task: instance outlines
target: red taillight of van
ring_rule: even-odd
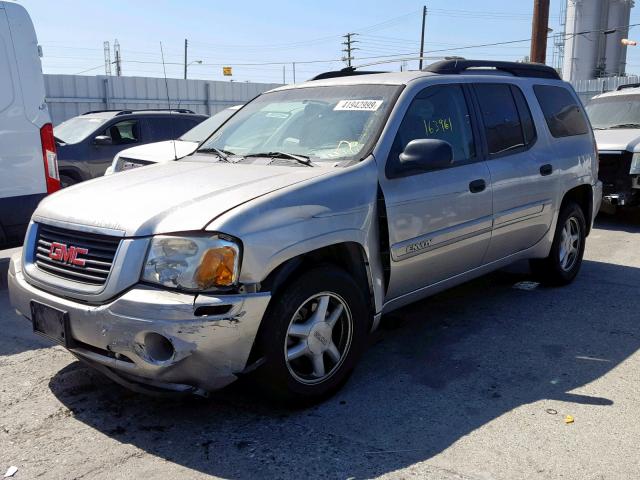
[[[40,130],[43,157],[47,189],[47,193],[51,194],[61,189],[58,167],[56,148],[53,132],[53,127],[51,123],[46,123]]]

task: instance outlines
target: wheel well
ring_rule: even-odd
[[[328,246],[308,252],[300,256],[288,260],[273,270],[261,284],[260,291],[268,291],[275,295],[291,278],[304,271],[315,266],[331,264],[343,269],[352,276],[359,285],[363,285],[363,291],[366,295],[373,313],[374,307],[373,290],[368,272],[368,261],[362,246],[354,242],[346,242]]]
[[[568,191],[565,195],[562,201],[561,210],[568,202],[572,201],[576,203],[583,211],[585,217],[587,230],[587,236],[590,232],[592,222],[593,202],[593,193],[591,185],[581,185]]]
[[[83,179],[80,173],[74,169],[70,168],[62,168],[59,170],[59,174],[67,176],[78,182],[82,182],[84,180]]]
[[[373,290],[367,268],[368,264],[367,258],[362,246],[354,242],[347,242],[332,245],[308,252],[302,255],[286,261],[271,272],[260,285],[260,291],[270,292],[274,296],[291,281],[297,276],[306,270],[321,265],[332,264],[347,271],[355,280],[360,285],[366,286],[365,294],[369,302],[372,322],[375,305],[373,297]],[[246,371],[252,371],[259,363],[261,355],[254,341],[247,363]],[[261,323],[256,339],[265,324]]]

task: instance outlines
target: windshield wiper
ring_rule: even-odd
[[[627,128],[632,128],[630,129],[636,128],[640,128],[640,124],[638,123],[627,123],[623,124],[618,124],[610,126],[609,129],[613,129],[620,128],[620,129]]]
[[[196,152],[203,153],[212,153],[219,157],[222,161],[229,163],[234,163],[229,159],[229,155],[235,155],[231,152],[226,151],[213,147],[207,147],[209,148],[200,149]]]
[[[55,136],[54,137],[54,141],[60,144],[65,144],[66,142],[59,138]]]
[[[308,166],[313,167],[309,156],[292,154],[291,153],[276,151],[271,151],[273,152],[256,153],[245,155],[245,158],[256,157],[266,157],[284,159],[289,159],[297,161],[297,162]]]

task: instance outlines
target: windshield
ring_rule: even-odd
[[[235,107],[227,108],[213,115],[182,135],[179,140],[199,143],[206,139],[210,135],[223,123],[239,109]]]
[[[640,95],[619,95],[593,99],[585,108],[594,129],[625,128],[640,128]]]
[[[54,137],[62,142],[72,144],[80,142],[86,138],[98,128],[109,120],[109,118],[99,118],[95,117],[79,116],[70,119],[54,127]]]
[[[378,85],[352,85],[348,86],[298,88],[273,92],[262,95],[249,103],[202,144],[201,151],[217,149],[231,155],[247,156],[279,152],[307,157],[312,161],[331,161],[361,158],[377,135],[399,87]]]

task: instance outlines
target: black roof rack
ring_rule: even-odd
[[[628,83],[630,84],[619,85],[616,90],[617,91],[630,88],[636,88],[640,87],[640,83]]]
[[[342,69],[337,71],[330,71],[319,74],[308,80],[311,81],[325,79],[343,77],[348,76],[365,75],[372,74],[389,73],[382,71],[366,71],[358,70],[354,67],[346,67]]]
[[[437,62],[427,66],[423,71],[440,74],[460,74],[472,68],[490,68],[509,73],[515,76],[522,77],[545,78],[559,80],[561,79],[557,71],[551,67],[543,64],[533,63],[526,63],[502,61],[480,60],[454,59],[450,59]]]
[[[169,111],[173,112],[189,114],[195,114],[195,112],[189,109],[179,108],[149,108],[147,109],[115,109],[95,110],[86,112],[81,115],[85,115],[97,113],[102,113],[117,112],[116,115],[122,115],[131,114],[135,112],[162,112],[164,111],[169,112]]]

